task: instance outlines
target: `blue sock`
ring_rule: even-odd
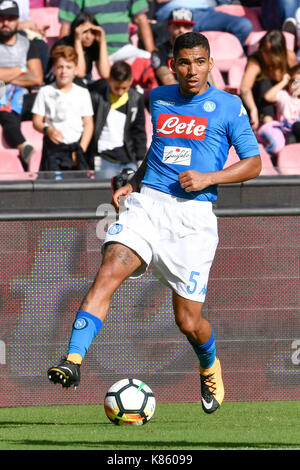
[[[216,355],[215,340],[214,334],[214,330],[212,327],[212,333],[210,338],[206,343],[199,345],[195,344],[193,341],[188,338],[188,340],[192,346],[200,362],[201,367],[206,369],[210,368],[213,364],[215,360]]]
[[[68,354],[79,354],[83,359],[89,347],[94,339],[101,329],[103,325],[101,320],[97,317],[89,313],[82,310],[79,310],[74,321],[73,326],[71,338],[69,343],[69,347]]]

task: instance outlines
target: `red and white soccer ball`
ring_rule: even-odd
[[[117,425],[127,424],[140,425],[144,425],[153,417],[156,405],[155,397],[149,386],[143,382],[137,379],[122,379],[111,386],[105,395],[104,406],[105,412],[110,421]]]

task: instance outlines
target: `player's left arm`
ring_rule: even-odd
[[[229,144],[233,145],[241,160],[226,168],[221,168],[211,172],[203,173],[193,170],[189,170],[179,174],[179,180],[181,187],[187,191],[200,191],[211,185],[238,183],[257,177],[261,171],[261,160],[257,140],[251,128],[248,115],[239,97],[232,97],[228,98],[228,106],[230,106],[231,112],[226,114],[225,120],[222,124],[227,136]]]
[[[201,173],[194,170],[188,170],[179,174],[179,181],[181,186],[186,192],[202,190],[211,185],[221,184],[238,183],[254,178],[260,174],[261,168],[261,161],[260,154],[252,157],[246,158],[222,170],[213,172]]]

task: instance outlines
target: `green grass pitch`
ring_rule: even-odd
[[[219,410],[211,415],[207,415],[202,411],[200,403],[158,404],[154,416],[150,422],[143,426],[134,426],[130,425],[116,426],[108,421],[102,405],[92,406],[71,406],[0,408],[0,450],[166,450],[238,450],[285,449],[289,450],[300,449],[300,403],[295,400],[285,402],[225,402]]]

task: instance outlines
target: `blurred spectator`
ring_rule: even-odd
[[[66,36],[70,34],[70,25],[81,11],[89,11],[103,28],[105,30],[108,50],[111,61],[132,59],[138,57],[150,57],[150,53],[155,49],[155,45],[151,28],[146,14],[148,11],[148,5],[147,0],[130,0],[119,2],[114,2],[110,0],[61,0],[59,10],[59,19],[62,24],[60,37]],[[131,21],[137,24],[140,36],[145,50],[139,49],[132,44],[129,35],[129,25]]]
[[[276,155],[285,145],[293,143],[300,142],[300,64],[290,69],[290,73],[284,74],[283,79],[265,93],[265,100],[271,103],[275,103],[276,109],[276,120],[263,125],[258,132],[258,136],[263,143],[267,151]]]
[[[36,24],[30,17],[30,0],[15,0],[18,5],[19,9],[19,17],[18,30],[23,31],[27,35],[28,39],[34,41],[37,47],[39,52],[39,56],[42,62],[44,76],[47,70],[49,58],[49,48],[47,43],[45,39],[46,32],[50,25],[44,24]]]
[[[0,117],[0,123],[3,128],[3,134],[8,145],[19,150],[21,160],[25,169],[27,169],[31,156],[34,152],[34,147],[26,141],[21,131],[21,120],[32,120],[31,110],[35,95],[28,92],[28,88],[43,84],[43,73],[41,63],[36,45],[25,36],[18,31],[19,8],[15,1],[5,0],[0,3],[0,78],[1,82]]]
[[[53,61],[53,69],[57,82],[42,87],[38,93],[32,110],[33,114],[33,124],[35,129],[44,134],[41,170],[47,171],[66,170],[81,170],[88,169],[85,153],[90,142],[94,128],[93,123],[93,110],[90,95],[87,89],[73,83],[78,59],[74,47],[61,45],[56,47],[51,54]]]
[[[81,12],[71,24],[71,28],[70,35],[59,39],[53,46],[52,50],[59,45],[68,45],[74,47],[78,57],[78,62],[76,74],[75,83],[86,85],[93,81],[92,74],[93,65],[94,63],[101,78],[105,79],[109,78],[110,70],[110,63],[108,55],[105,33],[103,29],[98,24],[94,17],[88,12]],[[51,60],[48,68],[52,68]],[[48,82],[51,80],[48,77]]]
[[[285,31],[289,32],[293,34],[295,38],[295,50],[297,54],[297,59],[299,63],[300,61],[300,7],[299,6],[292,17],[288,17],[284,22],[283,27],[282,25],[282,30]],[[299,1],[299,2],[296,2],[300,4],[300,0]]]
[[[160,21],[168,20],[173,9],[188,8],[193,11],[193,19],[195,23],[194,31],[222,31],[230,33],[236,36],[244,46],[245,41],[252,30],[252,23],[248,18],[239,16],[231,15],[216,10],[214,7],[221,4],[228,4],[232,3],[231,0],[188,0],[188,2],[185,0],[156,0],[158,7],[155,14],[157,20]]]
[[[99,169],[100,175],[105,179],[110,179],[116,175],[125,168],[129,168],[135,171],[139,163],[144,159],[146,152],[146,138],[145,125],[144,102],[143,96],[131,87],[132,81],[132,73],[130,65],[123,61],[119,61],[112,65],[110,77],[108,81],[104,80],[100,80],[92,84],[90,88],[94,111],[95,131],[88,151],[90,162],[97,156],[101,157]]]
[[[167,85],[177,83],[176,77],[170,68],[170,62],[173,57],[173,46],[176,38],[180,35],[193,30],[194,24],[192,11],[184,8],[183,8],[172,11],[168,23],[169,40],[159,46],[157,50],[152,53],[152,62],[158,81],[160,85]]]
[[[261,16],[260,20],[263,29],[268,30],[277,29],[281,29],[284,23],[287,18],[294,17],[296,9],[300,6],[300,0],[238,0],[231,3],[237,3],[242,5],[246,7],[261,7]]]
[[[292,67],[298,63],[294,52],[287,49],[285,38],[282,32],[278,30],[273,30],[266,33],[260,41],[258,50],[252,55],[248,59],[247,65],[242,79],[240,89],[241,97],[248,111],[252,128],[256,131],[260,124],[273,120],[275,115],[275,107],[273,103],[267,102],[264,98],[266,91],[274,85],[283,79],[284,74]]]

